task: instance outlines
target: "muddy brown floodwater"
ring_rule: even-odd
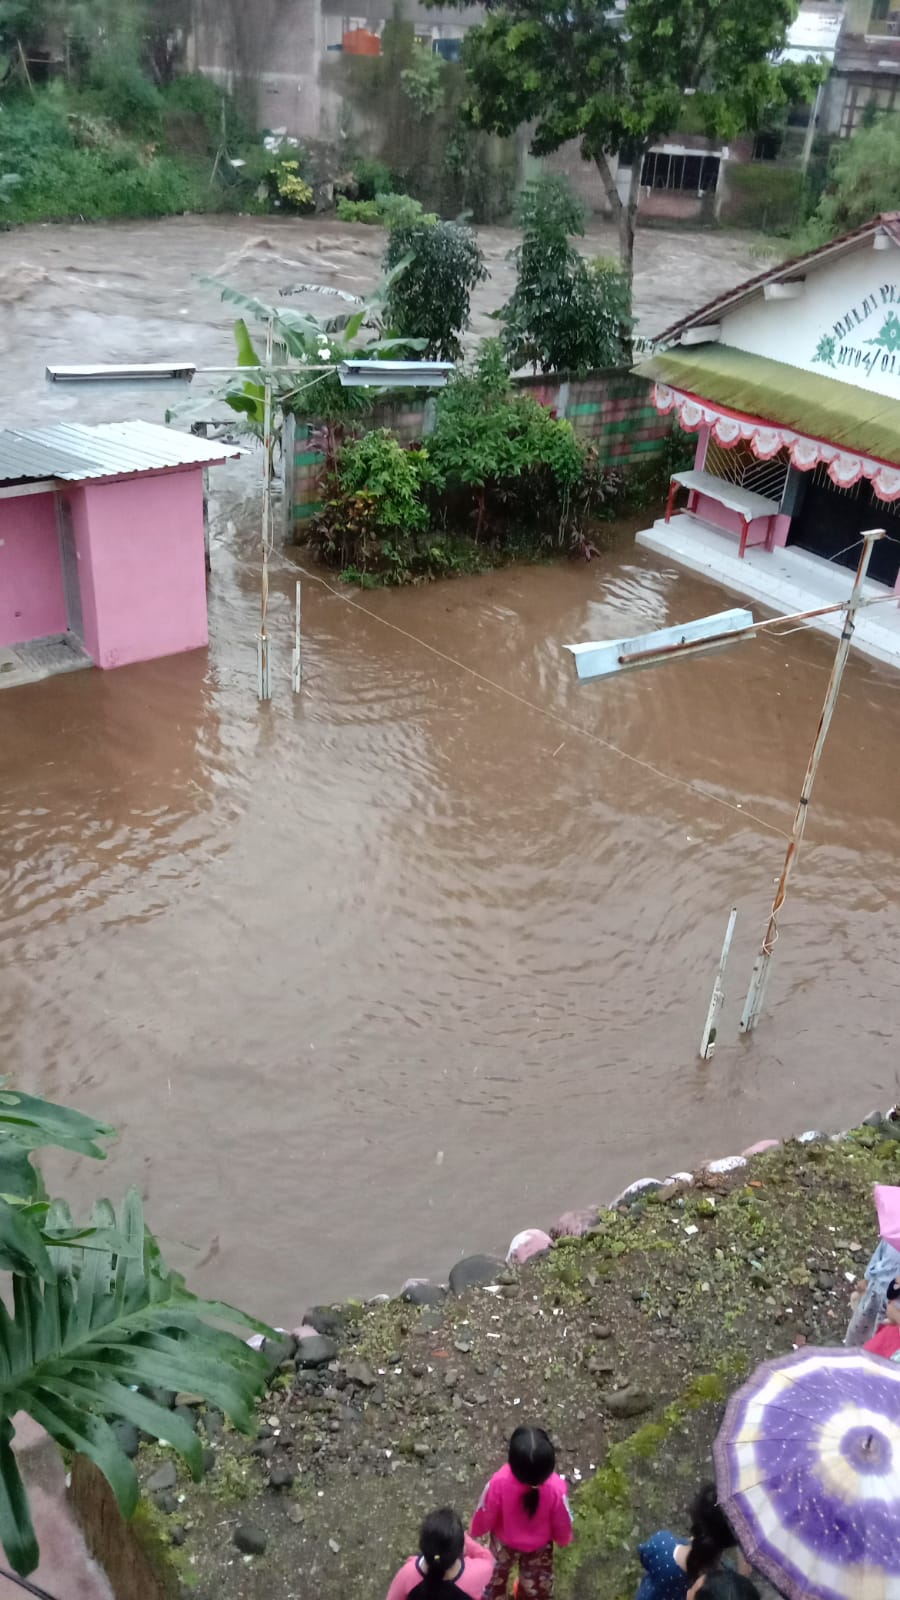
[[[258,582],[253,501],[237,473],[215,495],[210,650],[115,672],[87,672],[0,694],[2,930],[0,1037],[4,1069],[20,1084],[108,1117],[121,1133],[107,1166],[56,1162],[51,1177],[81,1199],[137,1182],[168,1251],[198,1287],[290,1321],[313,1299],[396,1288],[408,1273],[442,1274],[466,1250],[503,1247],[514,1230],[580,1203],[610,1198],[627,1181],[719,1155],[781,1130],[845,1124],[896,1093],[900,677],[857,659],[848,670],[773,968],[768,1012],[753,1041],[737,1040],[737,1018],[777,873],[834,646],[811,635],[767,636],[712,657],[578,688],[563,644],[580,638],[633,633],[722,607],[723,593],[624,541],[592,564],[520,569],[407,591],[350,596],[305,583],[305,683],[299,700],[289,693],[293,553],[278,555],[273,578],[274,701],[260,710],[254,696]],[[163,356],[176,341],[203,360],[228,360],[225,316],[190,277],[241,253],[261,224],[187,221],[139,228],[37,229],[0,237],[3,292],[17,296],[0,370],[7,417],[160,415],[158,393],[43,390],[45,361]],[[639,303],[653,280],[690,300],[748,271],[745,246],[730,239],[646,236]],[[712,1065],[695,1055],[728,908],[740,907],[720,1047]],[[235,275],[250,288],[269,289],[312,234],[265,227],[271,244],[246,251]],[[511,240],[492,235],[498,261]],[[336,232],[320,251],[333,264]]]

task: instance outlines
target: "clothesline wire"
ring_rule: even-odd
[[[562,729],[586,739],[668,784],[684,789],[703,801],[719,805],[728,809],[785,839],[789,839],[790,834],[772,822],[761,817],[740,804],[701,788],[690,781],[665,771],[598,734],[533,701],[482,673],[471,666],[403,628],[342,592],[324,578],[295,562],[289,563],[305,577],[318,583],[339,600],[475,679],[496,692],[553,722]]]
[[[0,1567],[0,1577],[7,1579],[32,1595],[38,1600],[55,1600],[54,1596],[50,1595],[49,1592],[26,1579],[1,1566]]]

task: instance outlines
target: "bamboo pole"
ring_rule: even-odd
[[[260,701],[271,700],[271,685],[267,623],[267,612],[269,585],[268,559],[271,546],[272,399],[271,367],[273,348],[273,320],[270,316],[267,323],[266,344],[266,375],[264,393],[263,441],[264,445],[261,527],[262,564],[260,626],[257,642],[258,670],[258,697]]]
[[[782,869],[765,933],[753,970],[740,1024],[741,1032],[750,1032],[756,1027],[763,1007],[771,960],[778,934],[777,918],[786,897],[788,883],[804,834],[814,782],[832,718],[853,636],[856,614],[862,600],[862,590],[874,543],[885,536],[885,530],[871,530],[862,535],[863,545],[851,594],[847,604],[844,624],[832,667],[825,699],[809,760]]]

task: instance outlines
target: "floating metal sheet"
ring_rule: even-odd
[[[190,435],[160,425],[139,421],[90,425],[60,423],[37,429],[0,431],[0,483],[47,480],[77,482],[161,471],[189,465],[214,465],[241,453],[236,447]]]

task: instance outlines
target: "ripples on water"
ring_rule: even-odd
[[[252,517],[238,501],[224,506],[214,531],[210,651],[0,694],[1,1043],[6,1070],[18,1081],[110,1117],[122,1134],[108,1165],[56,1162],[52,1176],[82,1197],[137,1181],[166,1245],[199,1287],[291,1320],[313,1299],[396,1287],[409,1272],[443,1273],[463,1250],[502,1247],[513,1231],[577,1203],[610,1198],[620,1186],[815,1120],[836,1126],[895,1094],[894,999],[898,946],[897,677],[856,661],[849,667],[773,969],[769,1014],[752,1043],[736,1041],[737,1018],[777,873],[789,824],[834,647],[816,637],[764,638],[709,657],[579,688],[563,644],[580,638],[625,635],[722,608],[723,593],[626,546],[588,565],[512,571],[409,591],[359,596],[370,617],[310,580],[304,584],[304,694],[288,691],[294,568],[276,561],[271,612],[277,685],[271,707],[256,705],[257,568]],[[721,1047],[709,1066],[695,1052],[729,905],[740,906]],[[377,620],[383,618],[512,692],[513,699]],[[78,359],[76,315],[57,359]],[[158,357],[159,332],[132,356]]]

